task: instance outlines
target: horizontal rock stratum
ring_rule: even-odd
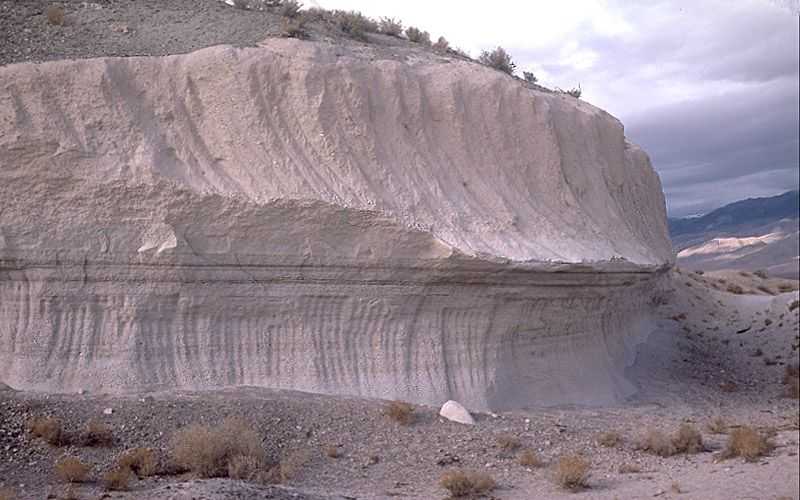
[[[391,398],[437,404],[453,398],[473,409],[497,409],[563,403],[600,403],[626,396],[633,388],[623,375],[626,351],[648,323],[653,291],[662,271],[673,263],[660,184],[645,153],[626,141],[621,123],[605,112],[569,96],[532,89],[509,76],[474,63],[403,49],[391,51],[274,38],[255,48],[214,47],[186,55],[97,59],[0,66],[0,379],[15,387],[49,391],[91,390],[109,392],[250,385]]]

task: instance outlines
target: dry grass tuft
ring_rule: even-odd
[[[133,473],[129,468],[125,467],[116,466],[104,474],[103,478],[103,484],[105,489],[111,491],[124,491],[128,489],[130,480]]]
[[[140,478],[155,475],[157,470],[158,462],[155,450],[140,447],[127,450],[117,459],[117,466],[121,468],[128,468]]]
[[[701,433],[693,426],[688,424],[682,424],[673,438],[673,443],[678,453],[696,454],[705,451],[705,447],[703,441]]]
[[[80,443],[84,446],[94,447],[99,446],[105,447],[112,446],[114,441],[113,434],[111,428],[104,423],[92,420],[88,423],[86,428],[80,436]]]
[[[332,446],[327,446],[325,449],[325,455],[330,458],[340,458],[341,456],[341,452],[339,447],[334,445],[330,445]]]
[[[543,466],[544,462],[540,458],[534,451],[530,449],[526,449],[519,454],[518,460],[519,464],[525,467],[534,468],[538,468]]]
[[[55,472],[59,479],[65,482],[74,483],[84,482],[87,480],[91,467],[85,464],[75,457],[66,457],[56,462],[55,467]]]
[[[641,467],[635,464],[624,463],[618,467],[618,473],[622,474],[641,473]]]
[[[622,439],[621,435],[617,432],[613,431],[602,432],[598,437],[598,443],[603,446],[608,447],[616,447],[622,445]]]
[[[768,273],[765,269],[761,269],[753,272],[754,275],[762,279],[768,279],[769,277]]]
[[[502,434],[497,436],[496,441],[498,445],[503,451],[508,452],[512,452],[518,450],[521,446],[520,440],[516,436],[509,434]]]
[[[65,19],[65,10],[63,6],[58,4],[53,4],[48,6],[45,13],[48,21],[51,25],[58,26],[63,26]]]
[[[49,444],[55,446],[63,446],[69,444],[69,440],[67,435],[63,428],[60,420],[50,417],[33,417],[28,421],[27,425],[29,433],[35,437],[40,438]]]
[[[649,430],[648,432],[640,442],[638,448],[662,457],[669,457],[681,453],[685,453],[690,454],[699,453],[705,450],[701,433],[694,427],[688,424],[682,424],[674,435],[671,437],[661,431],[654,429]]]
[[[8,489],[0,489],[0,500],[13,500],[17,497],[16,496],[12,490]]]
[[[787,386],[784,396],[796,399],[800,399],[800,365],[786,365],[782,382],[782,383]]]
[[[590,474],[590,463],[585,459],[578,455],[573,455],[569,456],[562,456],[557,463],[554,474],[555,482],[561,487],[568,490],[575,491],[588,487],[588,481]]]
[[[286,482],[297,476],[302,469],[311,459],[310,454],[307,450],[296,450],[289,453],[281,459],[278,465],[274,467],[271,473],[274,482]]]
[[[707,428],[711,433],[716,434],[726,434],[728,430],[728,426],[726,421],[720,416],[716,416],[707,424]]]
[[[727,444],[721,455],[723,459],[727,459],[737,457],[741,457],[750,462],[755,461],[759,458],[767,454],[772,450],[773,446],[768,439],[749,426],[743,426],[732,431],[729,436]]]
[[[492,477],[486,473],[482,472],[458,470],[454,470],[445,473],[440,480],[440,485],[450,493],[452,498],[476,497],[484,495],[495,489],[496,483]]]
[[[393,401],[388,404],[385,410],[386,415],[393,420],[403,425],[410,425],[414,420],[414,406],[406,402],[398,401]]]
[[[205,425],[191,425],[179,431],[172,440],[171,455],[177,465],[206,478],[227,476],[230,462],[234,457],[245,456],[266,464],[265,453],[261,445],[261,436],[246,423],[242,420],[237,418],[228,418],[215,428]]]
[[[669,457],[675,455],[677,452],[675,447],[672,441],[666,433],[656,429],[650,429],[640,442],[638,447],[643,450],[662,457]]]
[[[236,479],[250,481],[258,480],[267,469],[267,466],[263,459],[252,455],[237,455],[228,460],[227,468],[227,476],[232,479]]]

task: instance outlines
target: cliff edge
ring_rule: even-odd
[[[654,284],[673,260],[660,184],[645,153],[626,141],[621,123],[604,111],[569,96],[535,90],[504,74],[463,60],[399,48],[393,51],[273,38],[253,48],[212,47],[184,55],[22,63],[0,67],[0,317],[0,378],[19,389],[116,391],[256,385],[437,403],[453,397],[475,408],[505,408],[571,402],[596,403],[622,398],[634,389],[621,375],[631,340],[647,329]]]

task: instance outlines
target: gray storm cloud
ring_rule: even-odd
[[[564,82],[564,88],[580,82],[586,99],[605,108],[622,119],[630,138],[648,150],[662,179],[671,216],[681,216],[708,211],[723,204],[751,196],[764,196],[798,188],[799,82],[798,14],[794,11],[766,2],[654,2],[621,3],[611,4],[636,31],[633,36],[600,34],[588,28],[576,34],[575,43],[596,57],[590,67],[581,68],[565,63],[556,43],[549,47],[513,51],[522,64],[537,64],[554,82]]]

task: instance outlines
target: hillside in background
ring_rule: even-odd
[[[798,279],[799,232],[800,193],[796,190],[772,197],[746,199],[724,206],[700,217],[673,219],[668,220],[670,235],[678,255],[678,264],[682,267],[694,270],[720,270],[725,269],[754,270],[763,269],[776,276]]]

